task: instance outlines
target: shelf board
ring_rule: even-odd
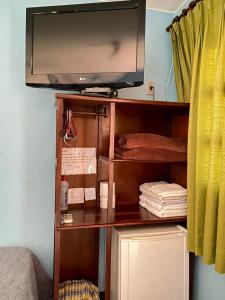
[[[174,222],[184,222],[186,219],[186,217],[178,217],[160,218],[152,214],[145,209],[141,207],[137,204],[122,205],[121,206],[111,210],[102,209],[97,207],[75,208],[69,211],[73,216],[73,223],[61,225],[58,229],[61,230],[65,230],[79,228],[94,228],[99,227],[118,226],[122,226],[148,224],[162,224]]]
[[[158,163],[164,164],[175,163],[185,163],[188,161],[184,160],[177,161],[170,160],[172,161],[153,160],[155,161],[151,160],[139,160],[123,159],[108,159],[110,158],[102,155],[101,156],[100,154],[99,159],[107,162],[119,162],[124,163],[128,162],[135,163],[153,163],[151,164]]]
[[[188,112],[189,110],[189,103],[171,102],[167,101],[151,100],[131,99],[121,98],[109,98],[102,96],[90,96],[78,94],[69,94],[57,93],[55,98],[63,99],[66,104],[71,104],[75,106],[78,105],[87,106],[91,106],[104,105],[112,103],[116,103],[117,106],[124,107],[126,108],[129,104],[133,109],[138,108],[157,110],[173,111]]]

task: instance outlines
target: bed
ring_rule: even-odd
[[[0,300],[48,300],[52,299],[52,281],[45,272],[41,266],[36,256],[29,250],[25,248],[0,247]]]

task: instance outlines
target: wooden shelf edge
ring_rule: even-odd
[[[113,220],[112,222],[92,223],[75,224],[75,223],[68,224],[62,225],[59,227],[56,226],[55,229],[59,231],[70,230],[80,229],[91,228],[97,228],[118,227],[126,226],[139,225],[140,225],[163,224],[185,222],[187,218],[185,217],[187,216],[168,217],[162,218],[156,216],[152,214],[146,210],[145,212],[147,217],[145,218],[147,219],[137,219],[137,218],[125,220]],[[145,210],[144,208],[140,208],[140,210]],[[115,212],[115,218],[118,217]],[[127,214],[131,213],[128,210]]]
[[[113,102],[118,104],[145,105],[146,107],[153,106],[151,107],[181,108],[188,109],[190,106],[190,104],[181,102],[173,101],[152,100],[133,99],[119,98],[112,98],[96,96],[90,96],[79,94],[59,93],[55,93],[56,98],[61,99],[75,101],[83,101],[81,102],[95,105],[93,104],[105,104]]]
[[[124,163],[128,162],[135,163],[144,163],[161,164],[159,163],[164,164],[169,164],[174,163],[172,164],[179,163],[187,163],[187,160],[174,161],[170,160],[172,161],[159,161],[153,160],[155,161],[149,160],[140,160],[124,159],[108,159],[110,158],[102,155],[100,155],[99,158],[99,160],[102,160],[108,162],[116,162],[121,163],[119,162]]]
[[[63,231],[80,229],[97,228],[119,227],[127,226],[142,225],[164,224],[175,223],[186,222],[186,217],[184,218],[182,217],[177,219],[169,218],[164,218],[162,222],[162,220],[156,221],[158,220],[150,221],[145,220],[147,221],[138,222],[140,221],[123,222],[119,222],[103,224],[89,225],[76,225],[68,227],[56,227],[56,230]]]

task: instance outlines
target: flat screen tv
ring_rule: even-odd
[[[146,5],[145,0],[132,0],[130,1],[120,1],[58,6],[37,7],[27,8],[26,13],[26,84],[30,86],[80,90],[86,87],[109,87],[117,89],[122,87],[137,86],[143,84],[144,74],[144,48],[145,26],[145,15]]]

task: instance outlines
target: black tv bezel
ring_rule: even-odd
[[[89,87],[108,87],[116,89],[132,86],[138,86],[143,84],[144,78],[144,54],[145,32],[145,22],[146,0],[132,0],[128,1],[122,1],[108,2],[94,3],[70,5],[51,6],[41,7],[32,7],[26,9],[26,85],[36,87],[49,87],[59,89],[63,89],[80,90]],[[109,73],[111,72],[101,73],[81,73],[47,74],[41,74],[35,75],[32,73],[33,35],[33,16],[36,14],[64,13],[77,12],[109,10],[125,9],[134,8],[134,7],[138,9],[138,25],[137,48],[137,71],[133,72]],[[81,80],[81,78],[85,78],[85,80]]]

